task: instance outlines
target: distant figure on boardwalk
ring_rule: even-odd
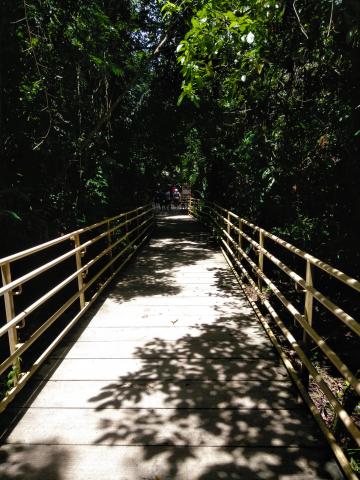
[[[174,195],[174,193],[177,189],[175,185],[172,185],[170,188],[171,201],[172,199],[173,201]]]
[[[178,189],[176,187],[174,191],[173,192],[173,196],[172,194],[173,199],[173,203],[175,208],[178,209],[180,204],[180,193]]]
[[[171,197],[170,190],[166,190],[162,192],[161,191],[160,209],[163,210],[170,210],[171,208]]]
[[[156,190],[154,194],[153,200],[155,208],[161,208],[161,192],[158,190]]]

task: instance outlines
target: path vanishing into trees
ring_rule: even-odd
[[[111,291],[93,306],[46,362],[2,416],[2,437],[0,479],[95,480],[141,480],[320,479],[342,478],[326,444],[296,393],[288,376],[256,316],[237,283],[223,256],[197,221],[189,216],[170,212],[159,216],[154,236],[133,264],[121,273]]]

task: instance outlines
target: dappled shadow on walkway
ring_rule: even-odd
[[[106,385],[97,395],[88,399],[97,411],[113,409],[118,411],[101,424],[103,432],[96,440],[96,444],[115,445],[142,445],[142,457],[137,460],[143,465],[157,465],[156,475],[162,479],[186,478],[190,479],[278,478],[284,474],[301,475],[295,478],[331,478],[326,470],[326,462],[322,465],[323,453],[312,449],[317,446],[319,440],[311,421],[293,400],[291,388],[285,378],[282,369],[272,362],[268,345],[255,345],[250,335],[237,330],[236,323],[246,322],[245,318],[237,317],[231,318],[220,318],[211,326],[194,325],[196,336],[185,335],[172,345],[157,337],[135,352],[136,356],[142,359],[142,368]],[[184,476],[184,465],[201,462],[204,466],[191,476]],[[203,447],[211,447],[213,453],[204,461]],[[303,476],[310,469],[317,474],[313,477]],[[221,463],[227,458],[227,463]]]
[[[180,280],[182,274],[194,275],[194,286],[187,289],[188,295],[195,295],[204,278],[212,287],[197,300],[198,305],[211,298],[211,314],[190,312],[194,323],[174,341],[156,337],[134,350],[134,357],[141,360],[141,367],[127,373],[114,382],[110,382],[88,400],[95,410],[104,414],[99,424],[100,433],[94,443],[98,445],[125,445],[141,447],[137,452],[137,478],[182,479],[191,480],[280,478],[315,479],[336,478],[329,473],[328,454],[316,448],[319,444],[318,434],[312,421],[297,403],[284,369],[276,359],[269,343],[247,306],[239,307],[239,291],[228,269],[222,263],[215,267],[210,261],[214,253],[206,234],[195,224],[173,217],[162,228],[142,259],[138,261],[136,267],[111,294],[111,301],[126,305],[137,305],[137,298],[141,297],[141,304],[154,304],[154,298],[164,303],[164,297],[170,297],[175,306],[185,287]],[[202,278],[196,266],[201,264],[206,276]],[[178,328],[184,319],[180,312]]]
[[[42,445],[7,445],[3,446],[0,452],[0,480],[15,480],[19,479],[34,480],[61,480],[63,477],[62,472],[64,467],[67,463],[71,454],[69,448],[61,445],[56,445],[56,438],[53,438],[54,445],[45,447]]]
[[[160,217],[157,221],[158,227],[150,245],[146,246],[137,260],[135,270],[130,266],[121,275],[119,285],[110,294],[110,298],[120,302],[133,299],[137,296],[151,296],[156,295],[171,296],[181,292],[182,286],[177,284],[176,279],[177,270],[189,266],[196,266],[197,263],[207,259],[211,259],[215,247],[201,227],[189,217],[172,214]]]
[[[0,480],[31,479],[67,480],[71,478],[131,480],[241,480],[264,479],[301,480],[338,479],[338,475],[312,421],[295,399],[293,389],[268,340],[241,293],[232,275],[206,232],[191,218],[172,214],[161,216],[155,236],[134,263],[121,274],[118,283],[93,317],[82,322],[89,326],[87,340],[81,342],[91,344],[91,357],[70,355],[63,364],[68,364],[65,377],[58,376],[64,351],[68,353],[74,346],[74,340],[83,334],[81,326],[68,345],[44,367],[41,379],[48,378],[47,372],[54,372],[50,392],[71,392],[68,402],[79,402],[58,404],[58,421],[48,424],[60,426],[43,434],[44,443],[56,433],[60,437],[43,445],[5,445],[1,453],[4,462],[0,469]],[[42,409],[51,412],[48,402],[54,404],[49,394],[32,409],[33,418],[40,419]],[[105,357],[96,344],[115,344],[119,351],[106,347]],[[25,428],[14,440],[31,438]],[[82,390],[87,382],[85,393],[72,391],[73,385]],[[68,425],[69,415],[74,424]],[[101,341],[96,337],[100,329]],[[112,372],[105,372],[106,365]]]

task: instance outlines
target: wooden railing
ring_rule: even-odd
[[[0,325],[1,354],[0,374],[3,380],[3,390],[0,402],[0,413],[5,408],[63,338],[70,330],[119,271],[147,239],[154,223],[154,208],[149,204],[104,220],[88,227],[82,228],[45,243],[4,258],[0,259],[3,286],[0,289],[0,296],[4,297],[4,318]]]
[[[321,321],[325,318],[330,317],[343,324],[345,336],[349,334],[358,341],[360,334],[360,324],[347,312],[321,291],[328,280],[338,282],[340,286],[331,284],[330,291],[336,292],[344,286],[345,290],[344,294],[359,301],[360,282],[241,217],[215,204],[192,199],[189,212],[210,227],[221,244],[222,251],[270,338],[281,357],[290,375],[329,443],[343,471],[350,480],[357,478],[337,438],[339,423],[343,425],[340,429],[347,431],[353,448],[360,448],[360,432],[352,416],[354,406],[359,402],[360,388],[360,381],[341,358],[344,351],[335,351],[335,347],[328,344]],[[353,398],[351,411],[347,408],[346,401],[334,392],[325,380],[322,365],[332,368],[342,380],[341,386],[350,388]],[[324,421],[308,389],[314,389],[314,383],[333,410],[334,420],[331,427]],[[321,352],[321,362],[313,360],[314,351]],[[321,282],[315,282],[316,277],[321,277]],[[360,348],[357,352],[358,360]]]

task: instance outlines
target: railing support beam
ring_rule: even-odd
[[[13,296],[13,292],[10,290],[4,293],[5,310],[6,316],[6,321],[9,322],[15,317],[15,309]],[[9,349],[11,354],[15,353],[17,349],[18,339],[17,331],[15,326],[8,330]],[[1,267],[2,282],[4,286],[11,283],[11,268],[9,263],[4,263]],[[16,385],[20,371],[20,361],[18,357],[13,364],[14,372],[13,380],[14,386]]]
[[[243,240],[242,235],[243,227],[243,223],[241,219],[239,219],[238,228],[239,229],[238,234],[238,245],[241,250],[243,249]]]
[[[264,248],[264,233],[262,229],[260,229],[259,232],[259,243],[258,262],[258,266],[262,273],[263,273],[264,269],[264,254],[262,249]],[[262,281],[259,275],[258,280],[258,286],[260,291],[262,291]]]
[[[312,265],[308,259],[306,262],[306,275],[305,280],[306,288],[305,292],[304,309],[304,318],[311,327],[313,324],[313,294],[308,290],[313,287],[313,278]],[[309,382],[309,374],[306,368],[302,365],[302,380],[304,385],[308,390]],[[303,347],[308,354],[309,340],[310,340],[308,334],[303,330]]]
[[[85,295],[83,291],[84,282],[83,278],[83,274],[84,273],[80,272],[77,277],[78,281],[78,289],[80,293],[79,295],[80,307],[81,311],[85,306]],[[76,267],[78,271],[82,268],[82,258],[81,251],[77,251],[75,255],[76,261]],[[81,246],[80,237],[79,233],[75,234],[73,238],[75,245],[76,248]]]
[[[227,232],[230,237],[231,235],[231,221],[230,212],[228,212],[227,215]],[[230,240],[228,237],[227,240],[228,245],[230,245]]]
[[[107,223],[107,240],[109,251],[109,258],[112,262],[113,258],[112,239],[112,233],[110,229],[110,219]],[[110,270],[112,272],[114,271],[114,267],[113,263],[111,263]]]

